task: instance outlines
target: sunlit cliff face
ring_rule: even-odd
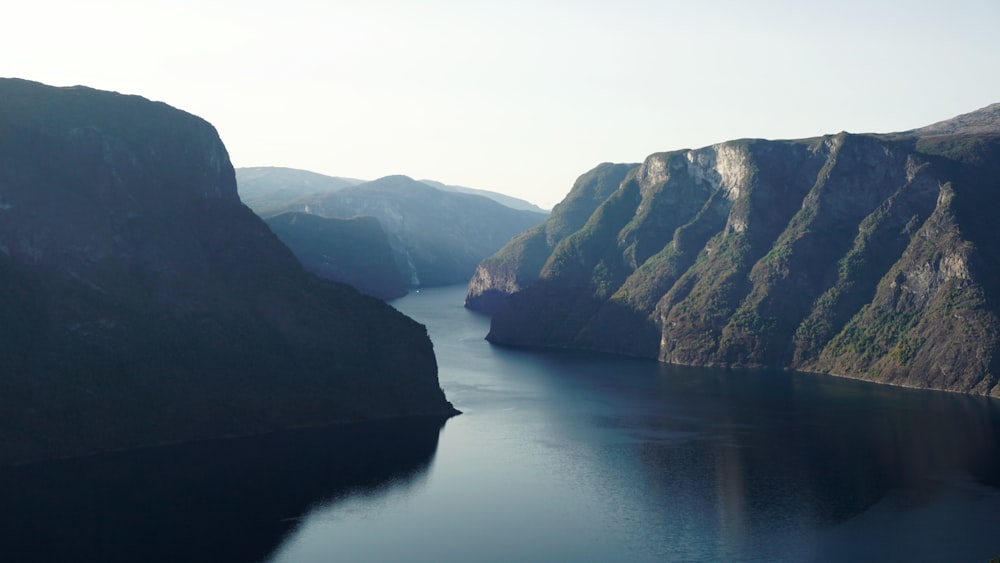
[[[568,234],[544,260],[539,282],[514,291],[494,319],[491,335],[499,342],[584,348],[657,358],[668,363],[754,367],[770,366],[824,372],[904,385],[986,394],[1000,393],[994,360],[1000,348],[1000,322],[989,304],[1000,266],[995,256],[1000,239],[983,210],[994,209],[996,162],[1000,161],[1000,122],[992,105],[924,137],[920,131],[882,135],[839,134],[793,141],[738,140],[699,149],[652,154],[618,186],[577,231]],[[509,261],[485,261],[479,280],[510,279]],[[511,293],[511,285],[479,283],[473,291]],[[515,241],[497,256],[513,256],[528,248],[525,242]],[[561,220],[558,207],[549,222]]]

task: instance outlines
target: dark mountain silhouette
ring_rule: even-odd
[[[261,220],[239,201],[234,172],[223,144],[210,123],[161,103],[82,87],[56,88],[22,80],[4,79],[0,81],[0,463],[221,436],[247,435],[285,428],[373,418],[422,415],[447,416],[455,412],[438,387],[435,358],[425,328],[380,301],[308,274]]]

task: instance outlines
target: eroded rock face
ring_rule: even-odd
[[[587,219],[548,246],[537,245],[533,264],[512,259],[525,254],[525,240],[517,239],[481,265],[471,286],[467,306],[495,311],[489,340],[504,344],[582,348],[655,358],[670,363],[803,369],[897,384],[999,396],[997,358],[1000,236],[988,217],[1000,196],[1000,104],[926,128],[895,135],[836,135],[797,141],[740,140],[695,150],[655,154],[627,173]],[[480,307],[478,299],[495,294],[492,307]],[[558,207],[537,232],[557,218]]]
[[[546,261],[557,244],[574,232],[582,228],[600,204],[614,192],[627,174],[639,165],[633,164],[615,164],[605,163],[580,177],[565,200],[555,207],[547,220],[515,237],[497,253],[478,264],[470,282],[465,305],[471,309],[492,313],[512,294],[525,288],[537,279]]]
[[[437,384],[435,357],[424,328],[381,302],[307,274],[292,255],[238,198],[232,164],[214,128],[207,122],[158,102],[83,88],[54,88],[26,81],[5,79],[0,81],[0,462],[72,455],[172,441],[255,433],[281,428],[387,416],[425,415],[446,416],[454,412]]]

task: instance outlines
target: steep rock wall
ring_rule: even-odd
[[[654,154],[628,173],[582,225],[551,245],[538,274],[508,257],[524,251],[524,240],[515,240],[494,257],[483,262],[470,289],[469,307],[476,307],[475,295],[500,294],[488,340],[501,344],[592,349],[682,364],[803,369],[903,385],[998,396],[996,356],[1000,261],[1000,240],[988,216],[1000,193],[1000,125],[994,107],[922,130],[893,135],[854,135],[845,133],[795,141],[739,140],[700,149]]]
[[[527,287],[538,278],[545,263],[557,244],[582,227],[600,204],[616,190],[627,174],[637,166],[633,164],[615,164],[605,163],[581,176],[565,200],[555,207],[547,220],[514,238],[495,254],[479,263],[471,279],[465,305],[471,309],[493,313],[503,304],[508,296]]]
[[[225,148],[211,124],[161,103],[84,88],[53,88],[29,81],[0,79],[0,302],[0,463],[71,455],[175,441],[257,433],[282,428],[388,416],[424,415],[447,416],[455,412],[438,387],[433,350],[424,328],[381,302],[306,273],[291,254],[237,196],[235,177]]]

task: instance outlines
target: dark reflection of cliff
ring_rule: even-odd
[[[811,560],[823,553],[823,531],[847,522],[887,499],[905,511],[931,506],[970,483],[1000,490],[1000,409],[996,400],[937,392],[900,389],[827,376],[767,371],[733,371],[675,366],[598,355],[549,353],[530,356],[547,364],[554,397],[578,392],[575,400],[597,405],[588,414],[591,427],[605,428],[628,439],[592,442],[609,482],[628,481],[610,489],[621,492],[606,499],[612,505],[643,507],[629,516],[640,544],[661,546],[655,556],[676,561],[706,557],[770,560]]]
[[[352,491],[375,489],[391,481],[396,486],[412,486],[424,476],[434,456],[444,420],[436,418],[411,418],[320,429],[306,429],[254,438],[210,441],[21,466],[0,471],[0,559],[8,561],[143,562],[170,561],[254,562],[265,559],[313,505]]]
[[[650,439],[638,446],[649,484],[667,500],[686,487],[700,492],[707,527],[716,528],[721,553],[809,552],[797,531],[842,523],[860,514],[891,494],[907,508],[918,508],[937,501],[958,483],[967,480],[996,488],[1000,485],[1000,418],[995,400],[889,388],[815,376],[768,372],[734,373],[663,366],[658,395],[662,403],[641,425],[666,430],[691,432],[691,438],[679,441]],[[759,544],[763,537],[772,545]]]

